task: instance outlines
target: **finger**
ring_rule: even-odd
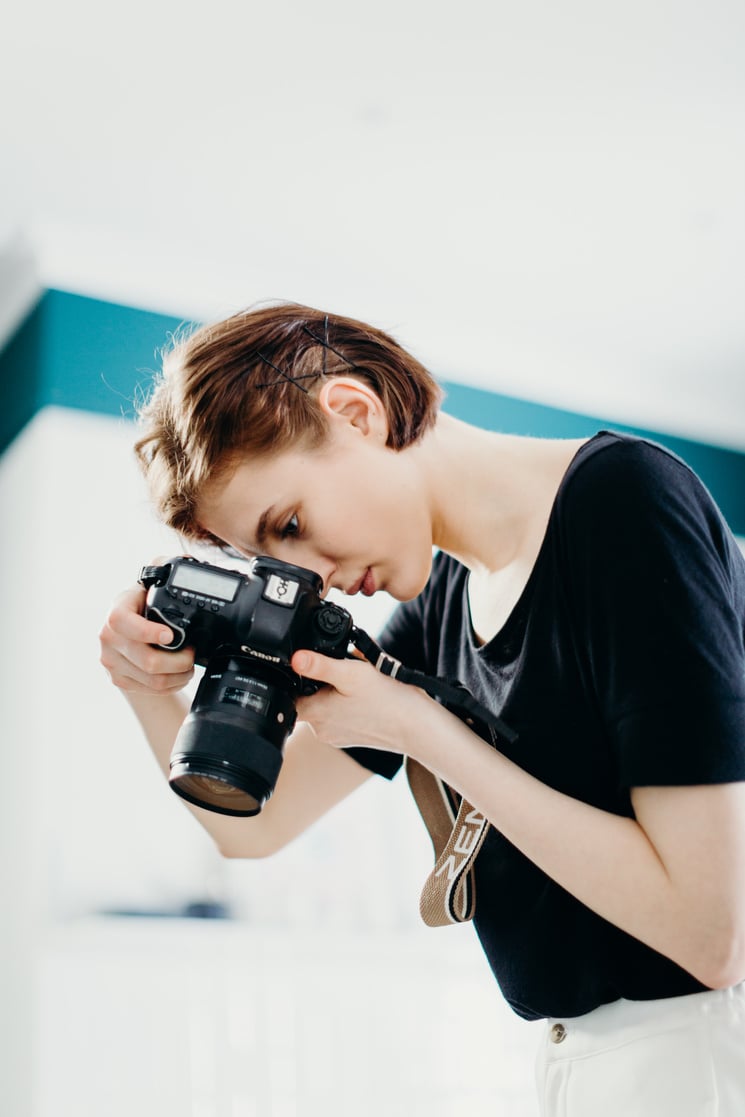
[[[150,634],[148,630],[140,630],[140,626],[135,625],[134,629],[140,636],[136,639],[130,639],[123,635],[121,629],[129,630],[129,621],[120,624],[116,617],[112,614],[99,635],[102,654],[102,661],[108,669],[119,668],[121,660],[131,665],[133,677],[144,679],[147,675],[176,675],[182,673],[190,673],[194,662],[194,650],[188,647],[172,652],[159,648],[151,643],[144,643],[141,636]]]
[[[143,682],[128,675],[118,675],[109,671],[109,677],[113,685],[122,691],[146,694],[153,696],[172,694],[178,693],[186,687],[191,680],[192,675],[168,676],[155,676],[149,677]]]
[[[320,682],[326,683],[342,693],[347,692],[352,689],[355,683],[359,681],[359,671],[366,665],[356,660],[347,659],[339,660],[321,655],[307,650],[302,650],[295,653],[291,660],[291,665],[298,674]]]
[[[160,622],[152,621],[141,614],[145,604],[145,589],[138,587],[134,587],[121,595],[115,603],[107,619],[109,627],[117,634],[127,640],[148,644],[167,646],[173,641],[173,631]]]
[[[124,656],[110,648],[105,648],[101,657],[101,664],[107,672],[113,684],[121,689],[129,691],[138,691],[156,694],[180,690],[191,681],[194,671],[192,667],[176,672],[155,674],[141,670],[131,661]]]
[[[194,663],[194,648],[185,647],[175,652],[169,652],[139,641],[124,640],[120,638],[116,646],[118,651],[130,662],[146,675],[173,675],[190,671]]]

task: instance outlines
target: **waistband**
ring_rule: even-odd
[[[745,982],[729,988],[707,991],[684,996],[646,1001],[619,1000],[602,1006],[580,1017],[550,1018],[545,1022],[545,1058],[551,1061],[580,1057],[623,1045],[641,1037],[720,1018],[726,1021],[745,1020]]]

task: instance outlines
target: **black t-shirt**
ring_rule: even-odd
[[[429,583],[419,598],[396,609],[380,640],[383,646],[407,666],[463,682],[475,697],[517,731],[518,741],[502,750],[519,765],[553,788],[607,811],[632,818],[630,789],[636,786],[693,785],[745,780],[745,560],[704,485],[682,461],[658,445],[631,436],[602,432],[579,449],[559,488],[541,549],[525,589],[503,629],[486,645],[478,645],[470,622],[466,568],[445,554],[436,555]],[[545,874],[493,828],[476,862],[478,900],[474,924],[495,976],[514,1011],[527,1018],[580,1015],[619,997],[644,1000],[693,993],[704,987],[680,967],[593,913]],[[349,750],[367,768],[391,778],[401,765],[401,756],[374,750]]]

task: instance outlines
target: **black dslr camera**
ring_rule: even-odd
[[[175,651],[186,645],[195,648],[195,662],[206,668],[190,710],[177,736],[170,760],[170,783],[175,792],[193,804],[225,815],[248,816],[258,814],[273,791],[282,763],[283,747],[296,721],[295,698],[314,693],[321,684],[298,676],[289,665],[294,652],[303,647],[339,659],[346,657],[354,622],[347,610],[321,599],[322,579],[312,571],[263,556],[252,559],[247,575],[186,557],[176,557],[158,566],[142,568],[139,581],[147,588],[145,615],[168,626],[175,635],[167,650]]]

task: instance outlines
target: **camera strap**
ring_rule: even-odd
[[[405,769],[409,786],[433,844],[435,865],[425,882],[420,899],[420,914],[425,924],[433,927],[472,920],[476,907],[475,860],[491,827],[489,821],[438,777],[419,762],[406,756]],[[504,721],[486,710],[460,682],[433,677],[408,668],[382,650],[368,634],[355,627],[350,640],[374,667],[381,673],[422,689],[456,715],[485,741],[496,748],[500,737],[512,744],[517,740],[517,734]]]

